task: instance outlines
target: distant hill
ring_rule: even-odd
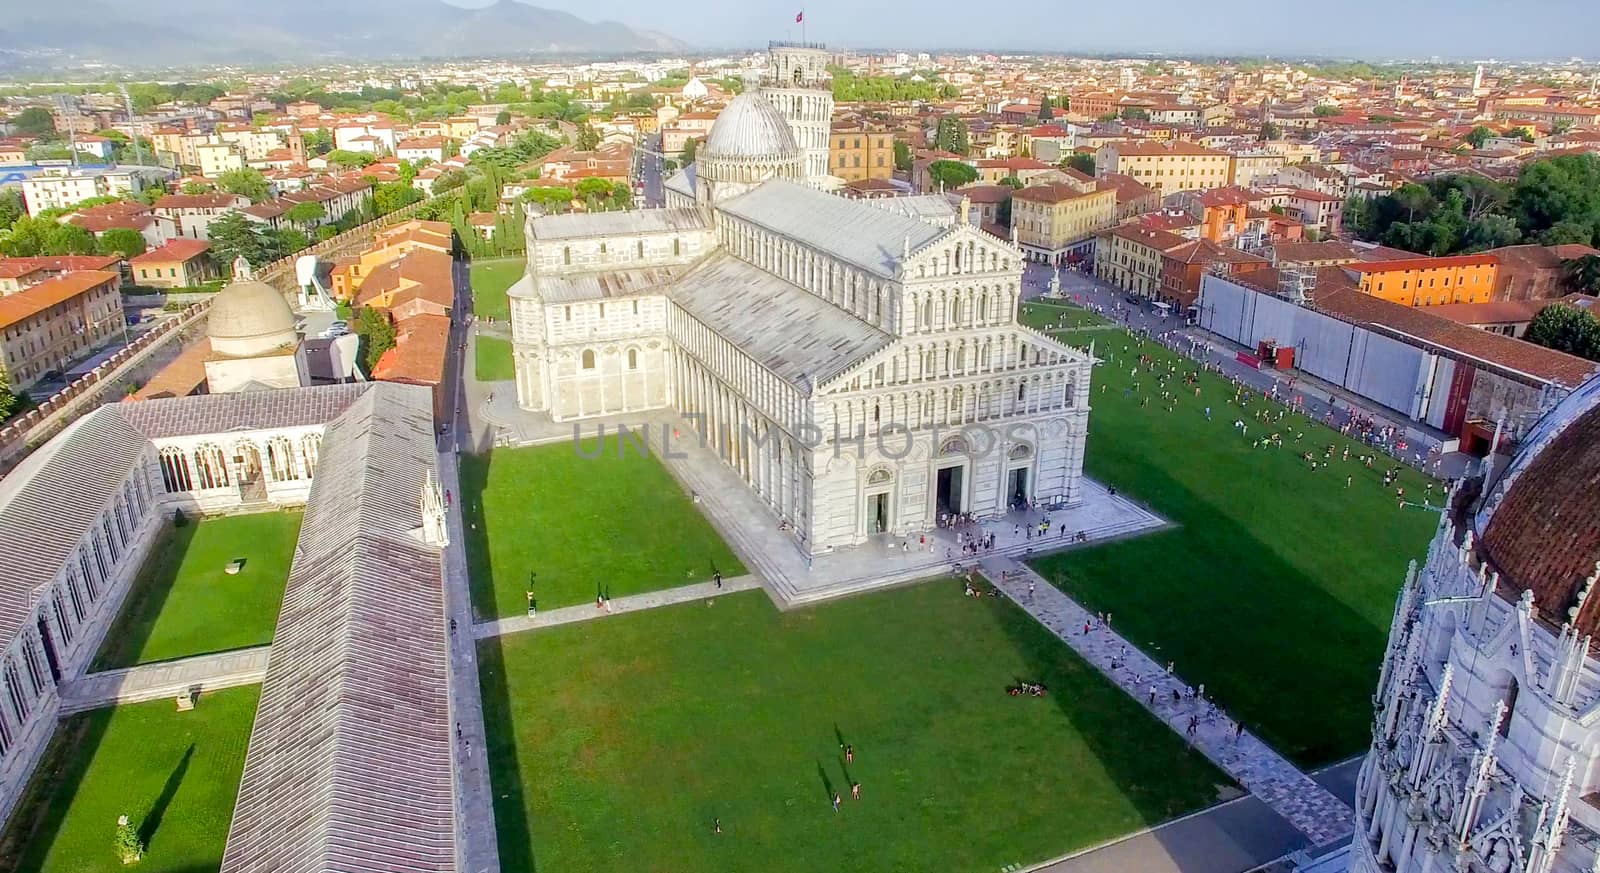
[[[137,5],[111,0],[73,0],[67,3],[27,3],[0,22],[0,49],[126,64],[259,63],[292,60],[545,55],[567,53],[615,54],[682,51],[687,45],[671,37],[613,22],[590,22],[571,14],[507,0],[468,10],[436,0],[276,0],[260,3],[217,3],[204,0],[153,0]]]

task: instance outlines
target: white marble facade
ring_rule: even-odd
[[[1483,507],[1472,513],[1466,495],[1455,493],[1458,512],[1444,514],[1422,568],[1412,567],[1398,601],[1374,702],[1373,742],[1357,781],[1357,824],[1349,868],[1357,873],[1587,873],[1600,870],[1600,665],[1594,651],[1600,569],[1593,530],[1594,477],[1600,466],[1600,450],[1589,448],[1600,425],[1599,378],[1563,402],[1534,428],[1506,475],[1494,480]],[[1521,486],[1534,489],[1515,496],[1519,477],[1539,466],[1541,451],[1576,420],[1585,423],[1567,434],[1571,443]],[[1499,519],[1509,489],[1518,514]]]
[[[510,291],[519,405],[563,421],[667,409],[680,413],[773,510],[803,552],[813,554],[864,543],[875,534],[910,534],[933,527],[941,513],[1001,514],[1013,505],[1071,503],[1079,498],[1088,415],[1090,358],[1018,323],[1023,259],[1014,245],[965,224],[948,226],[826,194],[792,180],[800,148],[757,95],[745,94],[736,116],[759,121],[755,135],[722,126],[702,153],[698,179],[679,193],[716,192],[727,163],[739,169],[737,193],[692,201],[694,205],[626,213],[534,217],[528,221],[528,273]],[[751,155],[778,155],[764,181],[745,178],[749,165],[721,160],[718,140]]]

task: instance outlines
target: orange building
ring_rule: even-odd
[[[1196,199],[1202,211],[1201,237],[1217,243],[1227,243],[1244,233],[1248,225],[1251,196],[1242,189],[1235,187],[1226,187],[1201,192]]]
[[[1418,258],[1345,264],[1342,268],[1358,285],[1360,291],[1390,302],[1413,307],[1457,303],[1484,303],[1494,299],[1499,261],[1494,255],[1476,254],[1433,258]]]
[[[332,271],[331,285],[334,298],[348,301],[355,298],[367,276],[379,267],[418,249],[448,254],[454,253],[454,242],[449,222],[418,220],[414,219],[378,232],[369,246],[356,256],[340,259]]]

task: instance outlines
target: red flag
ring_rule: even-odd
[[[796,14],[795,21],[797,23],[802,23],[804,14],[802,10],[801,12]]]

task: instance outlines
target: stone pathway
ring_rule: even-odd
[[[724,579],[720,589],[712,582],[699,583],[616,598],[610,601],[610,611],[596,608],[592,603],[540,611],[534,616],[518,616],[492,621],[481,622],[473,627],[473,636],[480,639],[531,630],[604,618],[611,615],[645,610],[708,599],[716,596],[761,588],[761,580],[753,574]]]
[[[1208,704],[1190,698],[1191,688],[1110,629],[1098,628],[1085,635],[1082,628],[1093,616],[1054,586],[1015,559],[997,555],[979,561],[983,576],[1083,657],[1308,838],[1312,845],[1325,845],[1349,836],[1354,827],[1352,808],[1319,785],[1248,731],[1235,740],[1233,723],[1220,709],[1214,719],[1207,719]],[[1198,728],[1193,736],[1187,730],[1191,717],[1199,716]],[[1173,691],[1179,691],[1180,699],[1174,702]]]
[[[456,742],[454,766],[458,869],[463,873],[500,873],[492,788],[482,707],[463,526],[458,501],[446,512],[449,542],[443,551],[446,619],[448,628],[450,660],[449,679],[451,717],[462,738]],[[461,495],[457,455],[460,446],[471,447],[468,417],[457,413],[439,443],[438,465],[439,489]],[[451,321],[451,349],[454,353],[447,358],[447,379],[452,391],[451,405],[461,412],[464,383],[475,359],[468,344],[469,332],[462,318]],[[457,262],[455,276],[458,301],[464,301],[469,285],[469,267]]]
[[[63,683],[60,689],[62,715],[114,705],[167,698],[172,699],[197,686],[204,692],[243,685],[258,684],[264,680],[270,653],[270,645],[86,674]]]

